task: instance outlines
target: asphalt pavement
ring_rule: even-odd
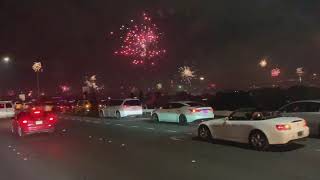
[[[184,179],[188,180],[205,179],[230,180],[235,178],[243,180],[269,180],[273,179],[292,180],[318,180],[320,176],[319,164],[320,160],[320,139],[310,138],[303,142],[296,143],[283,147],[274,147],[268,152],[258,152],[251,149],[246,145],[221,141],[217,142],[204,142],[196,138],[196,124],[185,126],[167,123],[155,123],[147,118],[128,118],[119,120],[111,119],[68,116],[60,116],[56,133],[51,135],[45,134],[38,134],[20,138],[13,136],[10,132],[10,120],[6,119],[0,120],[0,156],[1,160],[0,171],[1,180],[90,180],[145,180]]]

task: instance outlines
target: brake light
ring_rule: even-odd
[[[280,131],[289,130],[291,130],[291,126],[288,124],[279,124],[281,125],[276,125],[276,129]]]
[[[201,110],[199,109],[191,109],[189,110],[193,113],[201,112]]]
[[[40,114],[40,111],[34,111],[34,114]]]
[[[27,124],[29,122],[27,120],[23,120],[22,122],[23,124]]]
[[[49,121],[53,121],[54,119],[55,118],[51,117],[50,116]]]
[[[308,127],[306,120],[304,120],[304,125],[302,126],[307,127]]]

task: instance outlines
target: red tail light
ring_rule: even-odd
[[[38,111],[34,111],[34,114],[40,114],[42,112]]]
[[[23,120],[22,122],[23,124],[27,124],[29,122],[27,120]]]
[[[281,125],[276,125],[276,129],[280,131],[291,130],[291,126],[288,124],[279,124]]]
[[[50,116],[49,121],[53,121],[54,119],[55,118],[51,117]]]
[[[308,127],[306,120],[304,120],[304,127]]]
[[[201,112],[201,110],[199,109],[188,109],[193,113]]]

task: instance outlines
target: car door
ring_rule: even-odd
[[[170,103],[166,104],[159,109],[158,108],[157,113],[159,117],[159,119],[160,121],[171,122],[170,117],[170,111],[172,107],[172,105],[173,104]]]
[[[5,104],[6,113],[6,117],[13,117],[14,115],[14,108],[12,104],[12,103],[9,102]]]
[[[6,115],[5,103],[0,103],[0,118],[4,118]]]
[[[227,139],[232,141],[243,142],[243,139],[246,138],[247,140],[247,129],[249,128],[248,123],[251,117],[251,114],[248,112],[240,111],[236,111],[230,115],[228,119],[223,125],[223,134]]]
[[[168,115],[170,119],[170,122],[179,122],[179,117],[182,112],[182,109],[181,108],[185,106],[187,106],[181,103],[171,103],[171,107],[169,111]]]

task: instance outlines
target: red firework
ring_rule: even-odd
[[[142,23],[135,24],[133,20],[131,20],[131,25],[127,27],[123,25],[119,28],[123,36],[120,36],[121,44],[120,48],[114,54],[129,57],[132,62],[132,64],[136,65],[149,64],[154,65],[157,58],[162,55],[167,51],[158,47],[160,36],[159,30],[157,26],[152,21],[150,17],[144,12],[142,18]]]

